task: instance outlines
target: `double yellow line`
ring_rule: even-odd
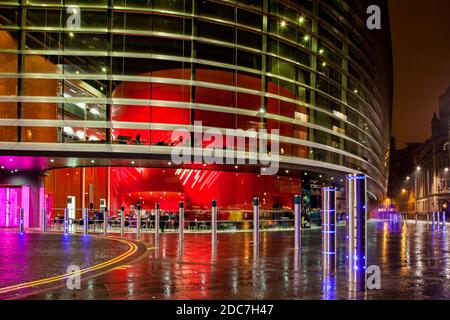
[[[75,275],[80,275],[107,267],[117,263],[131,256],[138,250],[138,246],[131,242],[125,240],[117,239],[111,239],[125,244],[129,246],[129,249],[124,253],[114,258],[101,263],[79,271],[75,273],[68,273],[61,275],[43,279],[22,283],[2,288],[0,288],[0,294],[3,294],[18,290],[24,289],[54,282],[60,281],[66,279]]]

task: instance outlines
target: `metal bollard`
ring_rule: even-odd
[[[253,241],[255,246],[259,245],[259,198],[255,197],[254,196],[253,203]]]
[[[217,244],[217,204],[216,200],[212,200],[211,217],[211,236],[212,244],[215,245]]]
[[[436,212],[437,216],[437,226],[439,227],[441,223],[440,220],[440,212],[438,211]]]
[[[19,210],[19,232],[22,233],[24,232],[24,210],[25,209],[21,208]]]
[[[336,269],[336,200],[336,188],[322,188],[322,251],[323,265],[324,271],[330,271]]]
[[[124,212],[124,208],[121,208],[120,215],[120,236],[123,237],[124,237],[125,233],[125,221]]]
[[[302,227],[301,222],[302,224],[301,213],[301,197],[297,194],[294,198],[294,222],[295,242],[295,250],[301,250],[301,235]]]
[[[346,203],[347,219],[346,224],[347,266],[347,272],[348,288],[353,291],[364,291],[366,287],[366,267],[367,263],[366,259],[367,253],[367,193],[366,176],[362,174],[349,174],[346,180]]]
[[[185,202],[181,201],[179,203],[179,241],[183,241],[184,239],[184,203]]]
[[[83,208],[83,233],[84,235],[88,234],[89,222],[89,210],[87,208]]]
[[[41,217],[41,225],[42,231],[43,233],[47,232],[47,216],[46,209],[44,208],[42,208]]]
[[[64,234],[68,234],[69,232],[69,225],[68,214],[68,210],[66,207],[64,210]]]
[[[159,239],[160,223],[160,208],[159,203],[155,203],[155,240],[157,240]]]
[[[105,237],[107,237],[108,229],[108,212],[106,208],[103,208],[103,226],[104,224],[103,232]]]
[[[428,211],[426,214],[427,222],[427,227],[429,225],[430,219]],[[417,213],[416,214],[417,216]]]
[[[139,207],[136,211],[136,237],[139,242],[141,239],[141,210]]]
[[[416,211],[415,216],[415,223],[417,226],[418,220],[418,215]],[[427,225],[428,223],[428,214],[427,216]]]
[[[435,212],[432,212],[432,225],[434,228],[435,224]]]

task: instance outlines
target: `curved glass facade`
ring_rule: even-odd
[[[3,154],[13,154],[13,150],[51,150],[62,155],[77,157],[77,152],[107,153],[132,154],[135,159],[149,155],[170,155],[171,132],[181,126],[191,130],[194,121],[202,121],[204,126],[222,128],[280,130],[280,167],[304,170],[330,170],[337,173],[364,172],[370,177],[369,190],[378,197],[386,192],[391,110],[391,69],[380,56],[390,61],[390,48],[382,49],[368,37],[363,14],[355,14],[363,5],[357,1],[263,0],[217,1],[165,0],[30,0],[22,1],[0,1],[0,148]]]

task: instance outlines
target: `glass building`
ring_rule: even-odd
[[[68,195],[76,198],[77,216],[81,216],[81,208],[99,208],[103,199],[113,215],[123,206],[127,208],[139,203],[150,208],[158,201],[162,208],[176,209],[180,200],[185,200],[188,208],[207,208],[213,198],[218,200],[219,207],[230,209],[251,208],[251,198],[259,195],[265,208],[292,208],[293,197],[310,182],[340,186],[346,173],[365,173],[369,178],[369,191],[373,199],[383,197],[387,187],[392,90],[391,48],[386,4],[382,0],[383,28],[378,32],[366,28],[366,1],[346,0],[246,0],[232,1],[180,0],[8,0],[0,3],[0,226],[14,225],[13,213],[19,207],[26,208],[29,226],[39,225],[39,210],[45,207],[53,215],[66,206]],[[228,165],[176,166],[169,161],[174,142],[171,132],[179,128],[192,129],[195,121],[201,121],[204,127],[244,129],[280,129],[280,170],[276,176],[259,175],[260,165]]]

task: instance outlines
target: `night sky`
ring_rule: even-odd
[[[443,94],[450,85],[450,0],[389,0],[394,62],[394,95],[392,133],[396,138],[397,149],[404,147],[406,142],[422,142],[431,136],[431,120],[433,112],[438,110],[438,97]]]

